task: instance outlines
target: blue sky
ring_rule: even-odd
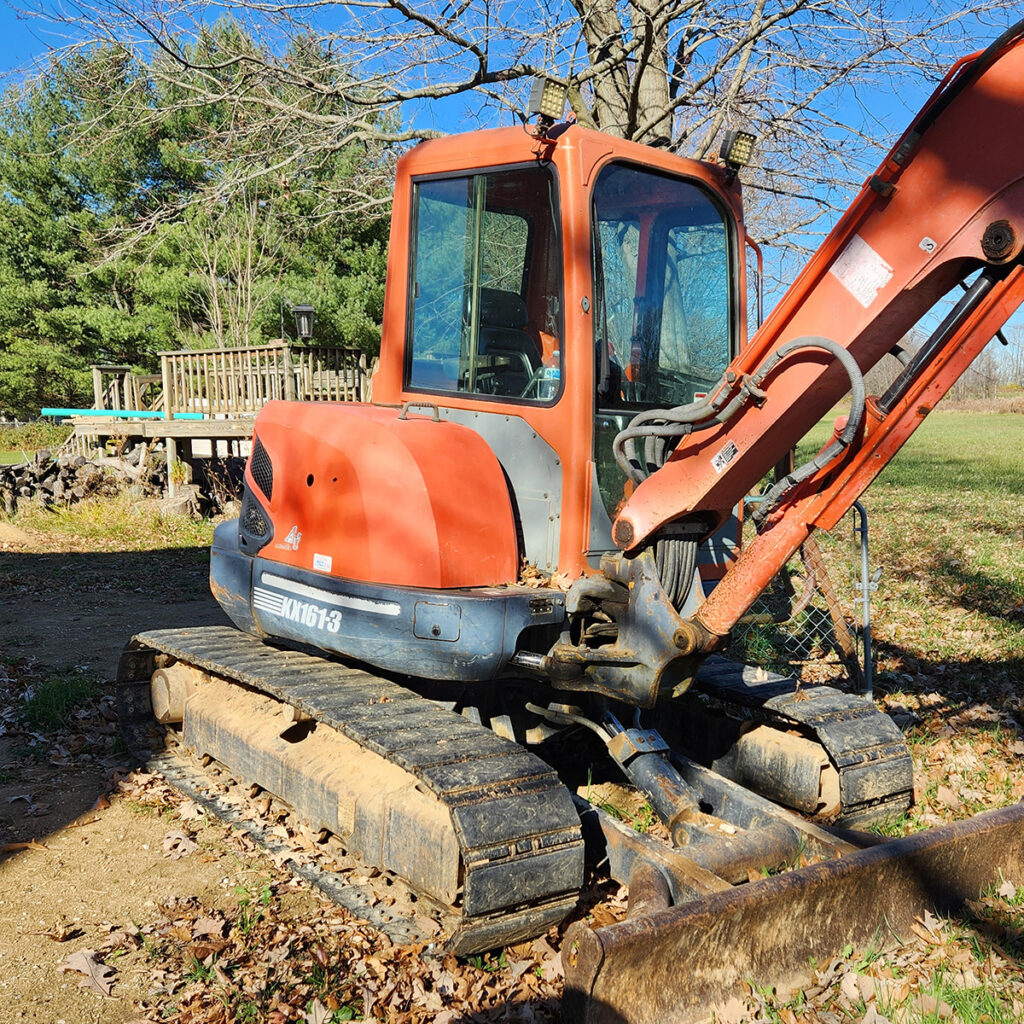
[[[51,26],[44,25],[40,20],[19,16],[9,3],[4,2],[0,8],[0,73],[9,73],[20,68],[30,62],[32,58],[45,52],[48,45],[59,46],[62,41],[54,32]]]
[[[49,22],[18,12],[19,0],[0,0],[0,80],[28,67],[36,58],[44,57],[49,47],[59,47],[71,41]],[[850,104],[851,111],[868,109],[875,127],[873,133],[878,140],[895,139],[932,91],[923,81],[917,89],[909,89],[904,81],[901,91],[872,90],[870,95],[854,96],[851,90],[839,103]],[[464,96],[442,103],[425,104],[413,114],[418,125],[452,131],[478,126],[468,112],[469,102]],[[962,25],[964,54],[985,46],[1018,16],[1007,9],[981,22],[969,17]],[[926,24],[935,9],[930,0],[889,0],[888,9],[894,18],[918,16]],[[1022,314],[1017,314],[1013,322],[1019,322]]]

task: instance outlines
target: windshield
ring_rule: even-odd
[[[722,211],[706,191],[694,183],[625,164],[611,164],[600,173],[594,192],[594,230],[598,403],[601,408],[669,407],[687,403],[707,393],[722,375],[733,354],[730,236]]]

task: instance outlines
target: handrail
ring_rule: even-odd
[[[210,416],[255,413],[269,401],[276,399],[316,401],[357,401],[365,398],[368,378],[365,353],[355,348],[339,346],[292,346],[277,344],[206,350],[186,350],[160,353],[165,417],[178,412],[201,412]]]
[[[252,415],[259,411],[267,402],[276,399],[314,401],[368,401],[370,374],[365,353],[353,347],[320,345],[294,346],[276,342],[270,344],[211,349],[191,349],[160,352],[161,373],[150,375],[135,374],[125,366],[93,366],[95,409],[100,410],[149,409],[168,419],[183,413],[216,416]]]

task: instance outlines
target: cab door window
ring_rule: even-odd
[[[719,378],[733,356],[734,342],[729,223],[705,189],[692,182],[629,165],[613,164],[602,171],[594,191],[595,293],[598,305],[596,329],[599,365],[611,363],[598,405],[640,409],[685,404],[708,390]]]
[[[599,489],[610,517],[623,499],[625,479],[612,454],[612,440],[640,410],[684,405],[711,391],[735,354],[733,267],[733,229],[722,208],[695,182],[627,164],[610,164],[601,171],[594,189],[592,230],[595,309],[595,359],[596,391],[595,456]]]
[[[515,401],[554,401],[560,382],[561,287],[560,256],[553,173],[547,168],[531,166],[447,179],[424,180],[415,185],[412,273],[407,353],[406,386],[414,390],[466,393]]]

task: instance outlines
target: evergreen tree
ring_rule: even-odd
[[[91,363],[114,363],[154,371],[159,350],[260,343],[278,337],[280,299],[312,302],[317,308],[316,342],[355,345],[372,352],[379,343],[387,235],[385,202],[351,216],[331,201],[367,169],[367,150],[322,139],[297,152],[297,140],[269,132],[237,109],[230,98],[240,90],[264,88],[233,63],[225,67],[218,97],[188,104],[189,83],[160,73],[168,58],[158,52],[148,64],[114,46],[55,58],[47,73],[20,89],[7,91],[0,121],[4,139],[0,154],[0,409],[26,418],[46,405],[91,405]],[[234,22],[224,18],[193,44],[196,61],[209,62],[221,48],[258,50]],[[309,40],[293,42],[295,68],[312,62]]]

